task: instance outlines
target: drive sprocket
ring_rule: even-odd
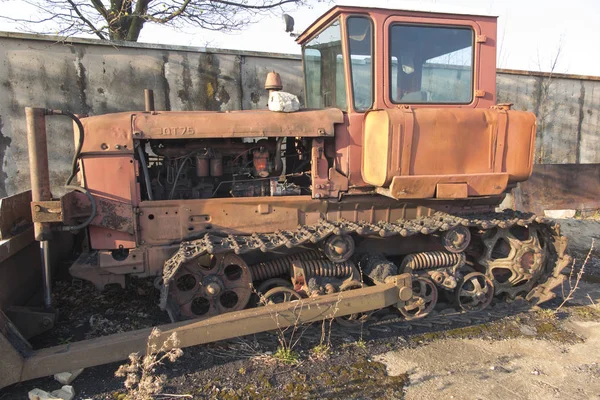
[[[228,312],[241,310],[245,308],[252,293],[252,278],[248,267],[241,257],[231,253],[223,254],[205,254],[183,264],[174,277],[173,283],[170,287],[170,295],[179,309],[179,317],[202,319]]]
[[[519,294],[528,293],[544,273],[546,263],[549,255],[543,239],[542,225],[532,224],[528,226],[515,226],[508,228],[497,228],[485,234],[483,240],[485,249],[479,260],[480,264],[486,268],[485,274],[492,282],[495,289],[495,295],[506,293],[509,297],[514,298]]]

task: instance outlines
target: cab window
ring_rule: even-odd
[[[398,24],[393,24],[390,28],[390,64],[391,96],[393,103],[438,103],[467,104],[471,102],[473,97],[473,29],[466,27],[450,27]]]
[[[306,107],[319,109],[331,107],[335,107],[343,110],[347,109],[344,66],[342,54],[341,29],[339,20],[336,20],[303,47],[303,59],[306,87]]]
[[[348,39],[350,58],[352,89],[354,110],[361,112],[371,108],[373,101],[373,84],[372,29],[371,19],[364,17],[350,17],[347,19]]]

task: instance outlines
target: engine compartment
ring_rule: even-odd
[[[233,197],[256,197],[310,194],[310,143],[308,139],[281,138],[256,138],[156,140],[141,141],[137,143],[143,150],[141,155],[139,150],[136,155],[142,167],[140,173],[139,182],[142,187],[141,194],[143,200],[202,199]],[[146,182],[150,182],[149,191]]]

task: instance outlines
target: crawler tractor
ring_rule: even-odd
[[[325,318],[335,318],[342,326],[366,323],[376,315],[409,321],[426,317],[444,304],[460,312],[478,312],[496,302],[521,296],[535,304],[552,299],[569,261],[558,226],[542,217],[511,211],[495,211],[508,192],[531,175],[537,119],[529,112],[512,110],[510,104],[496,104],[496,18],[486,16],[458,15],[353,7],[334,7],[299,35],[304,72],[303,110],[288,113],[259,110],[223,112],[154,110],[152,93],[148,92],[146,110],[82,117],[65,112],[38,108],[26,109],[31,162],[34,234],[44,250],[56,231],[84,232],[86,239],[80,256],[70,268],[71,276],[92,282],[100,291],[108,284],[126,285],[129,276],[152,277],[161,294],[157,304],[174,322],[161,328],[165,336],[177,330],[183,347]],[[19,381],[59,371],[122,359],[133,351],[143,350],[148,329],[15,355],[22,365]],[[73,118],[76,147],[67,195],[53,199],[48,176],[45,120],[58,113]],[[281,91],[282,81],[274,71],[267,76],[266,91]],[[51,307],[50,274],[46,256],[45,303]]]

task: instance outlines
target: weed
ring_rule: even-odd
[[[572,275],[574,274],[575,260],[573,262],[568,280],[569,292],[565,295],[564,283],[562,289],[562,294],[563,300],[561,304],[557,307],[557,311],[561,309],[568,301],[573,299],[574,295],[577,290],[579,286],[580,281],[584,273],[587,264],[593,251],[594,247],[595,239],[592,239],[591,245],[587,255],[580,269],[575,277]]]
[[[313,358],[317,359],[323,359],[328,357],[331,351],[331,349],[329,345],[324,344],[320,344],[314,347],[313,347],[311,351]]]
[[[359,340],[354,343],[357,347],[361,349],[366,350],[366,342],[361,338]]]
[[[157,375],[156,372],[157,367],[167,360],[171,362],[176,361],[183,353],[179,347],[180,343],[176,333],[171,334],[159,347],[156,342],[161,335],[161,331],[157,328],[154,328],[149,336],[147,344],[146,353],[143,357],[138,353],[131,353],[129,356],[129,363],[120,366],[114,375],[118,377],[125,377],[124,385],[127,390],[126,398],[130,400],[146,400],[151,399],[155,396],[161,396],[159,393],[162,389],[166,379],[166,375]]]
[[[273,355],[273,357],[285,363],[290,364],[296,364],[299,360],[299,354],[296,352],[287,347],[286,347],[281,346],[277,348],[277,350]]]

